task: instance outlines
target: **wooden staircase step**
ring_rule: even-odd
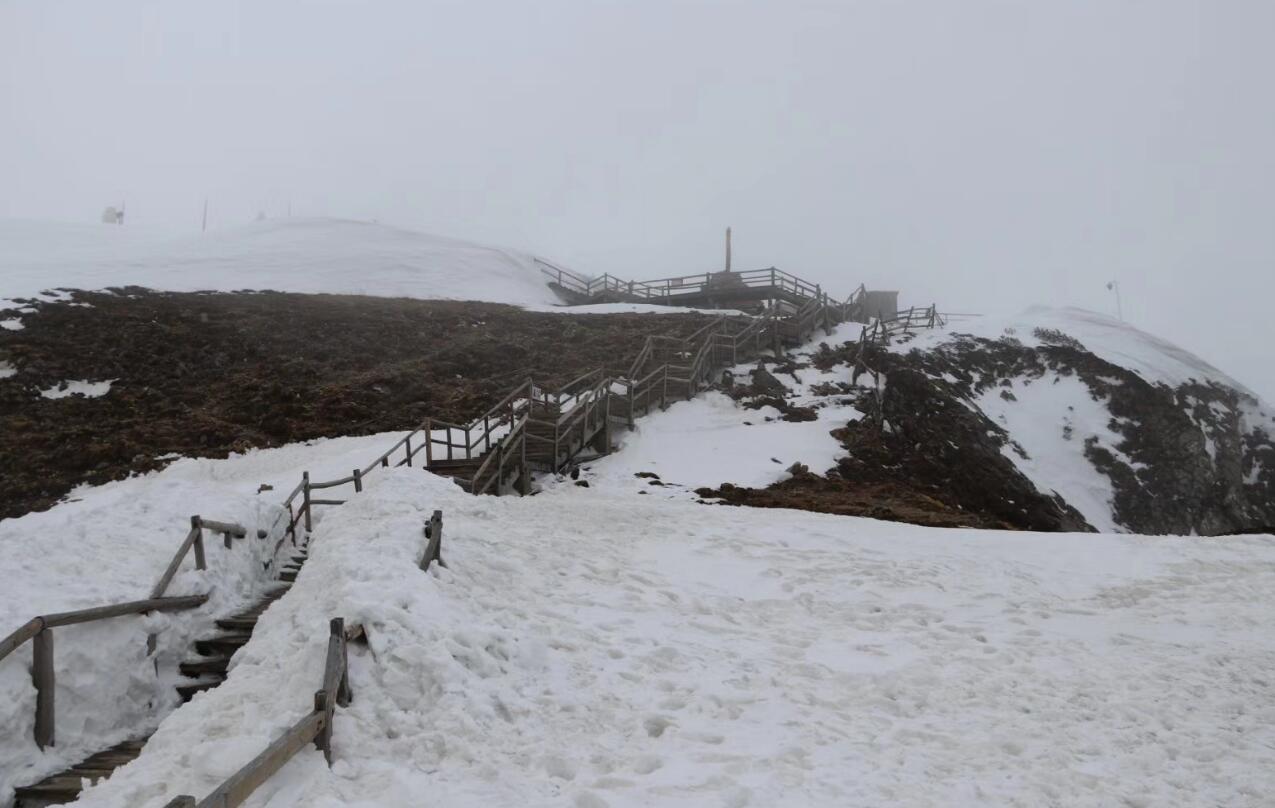
[[[198,653],[209,656],[225,654],[232,654],[248,642],[252,636],[250,632],[234,632],[196,640],[195,647]]]
[[[257,622],[257,616],[249,617],[237,617],[223,618],[216,620],[216,625],[221,628],[229,632],[247,632],[251,633]]]
[[[230,656],[220,655],[184,661],[179,664],[179,670],[182,675],[192,678],[197,678],[209,674],[225,675],[230,661]]]
[[[127,741],[95,754],[64,771],[46,778],[35,784],[16,788],[14,795],[14,808],[39,808],[43,806],[64,804],[75,801],[81,792],[85,780],[92,782],[107,778],[117,768],[136,759],[145,743],[145,738]]]
[[[195,694],[209,690],[216,687],[225,681],[225,677],[218,677],[216,678],[209,678],[191,683],[178,685],[176,688],[183,702],[187,702],[191,700]]]

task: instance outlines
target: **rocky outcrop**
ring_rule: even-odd
[[[958,335],[936,347],[900,355],[878,351],[872,358],[903,397],[919,408],[925,401],[959,400],[961,408],[987,409],[990,394],[996,394],[998,408],[1013,408],[1017,400],[1013,390],[1032,383],[1048,385],[1062,379],[1078,379],[1105,416],[1105,423],[1081,425],[1116,436],[1106,443],[1094,435],[1084,438],[1083,453],[1095,472],[1110,481],[1112,518],[1118,527],[1137,533],[1214,535],[1268,529],[1275,524],[1275,418],[1254,395],[1215,379],[1197,379],[1175,386],[1149,378],[1097,356],[1076,339],[1056,330],[1037,329],[1029,346],[1010,333],[995,339]],[[1071,420],[1055,424],[1062,447],[1079,426]],[[918,375],[934,384],[934,393],[908,392],[919,385]],[[955,442],[963,448],[978,439],[965,433]],[[1006,433],[1012,447],[1015,436]]]

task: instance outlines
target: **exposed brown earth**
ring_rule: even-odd
[[[854,405],[865,417],[830,432],[847,451],[835,468],[820,471],[795,466],[790,478],[761,490],[728,485],[696,490],[700,496],[728,504],[793,509],[867,517],[939,527],[1051,530],[1088,530],[1085,520],[1065,505],[1036,491],[999,452],[1003,439],[988,436],[1002,430],[948,397],[922,375],[895,367],[883,398],[870,389],[846,384],[826,384],[813,389],[814,394]],[[745,407],[774,406],[785,420],[812,420],[816,412],[808,407],[796,407],[783,399],[782,378],[807,367],[790,359],[773,367],[774,373],[759,369],[752,374],[751,384],[734,387],[729,393]],[[811,356],[811,363],[820,369],[855,365],[857,346],[851,343],[834,350],[825,347]]]
[[[0,330],[0,361],[16,366],[17,374],[0,382],[0,519],[49,507],[79,483],[100,483],[163,467],[165,455],[223,457],[232,452],[324,437],[410,429],[429,416],[463,423],[498,401],[533,368],[537,384],[553,387],[596,367],[616,367],[635,356],[647,334],[686,335],[709,320],[696,314],[575,315],[531,312],[500,304],[277,293],[163,293],[131,288],[97,293],[77,292],[65,302],[30,301],[35,312],[22,315],[23,330]],[[68,380],[115,380],[107,396],[46,399],[39,394]]]

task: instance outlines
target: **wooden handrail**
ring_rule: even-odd
[[[181,795],[169,801],[165,808],[233,808],[243,803],[248,797],[309,743],[313,742],[323,753],[330,767],[332,761],[332,741],[333,719],[336,706],[347,706],[353,697],[348,680],[347,635],[361,632],[360,626],[347,633],[342,617],[330,621],[329,641],[321,687],[314,695],[314,709],[291,727],[202,800],[197,801],[192,795]]]
[[[0,661],[28,641],[32,642],[32,679],[36,692],[34,739],[38,747],[42,749],[55,744],[55,709],[54,628],[153,611],[166,611],[194,608],[207,602],[207,595],[166,598],[154,598],[49,614],[33,618],[0,641]]]
[[[4,658],[43,630],[56,627],[94,621],[143,612],[178,610],[197,607],[207,601],[209,595],[193,595],[189,596],[151,598],[65,612],[53,613],[33,618],[0,641],[0,659]]]

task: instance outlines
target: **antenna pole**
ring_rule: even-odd
[[[731,271],[731,228],[727,226],[726,230],[725,253],[725,271]]]

